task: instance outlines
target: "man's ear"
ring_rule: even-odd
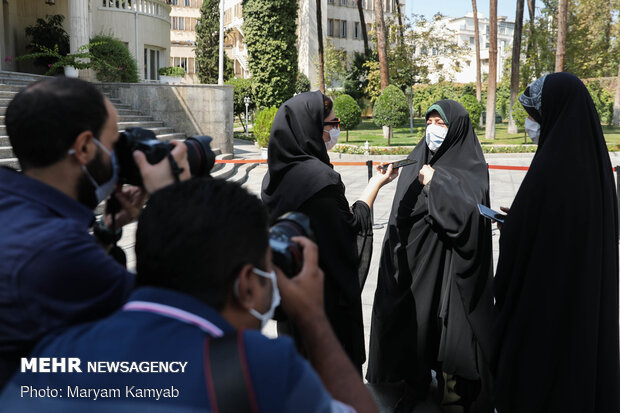
[[[92,140],[94,137],[91,131],[84,131],[78,135],[73,144],[70,148],[69,151],[79,163],[85,165],[93,159],[97,150],[96,145]]]
[[[257,306],[259,302],[259,290],[260,286],[257,280],[258,277],[253,274],[253,266],[250,264],[245,264],[239,272],[237,278],[237,293],[236,295],[237,303],[246,310],[248,310]]]

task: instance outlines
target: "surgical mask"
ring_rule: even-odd
[[[426,126],[426,141],[427,145],[432,152],[436,152],[442,144],[445,139],[446,135],[447,135],[448,129],[435,124],[431,124]]]
[[[525,121],[524,128],[526,132],[529,136],[534,144],[538,144],[540,133],[540,124],[535,121],[531,120],[530,118],[526,118]]]
[[[270,307],[268,311],[262,314],[254,309],[250,309],[249,313],[259,320],[261,321],[261,331],[270,319],[272,319],[276,308],[277,308],[280,303],[280,297],[279,290],[277,284],[275,271],[267,272],[254,268],[253,271],[255,274],[268,279],[271,280],[272,288],[272,292],[271,303]],[[235,294],[238,298],[238,284],[239,280],[238,279],[235,281],[234,290]]]
[[[328,131],[324,130],[324,132],[328,132],[328,133],[330,137],[330,141],[326,142],[325,143],[327,150],[329,150],[333,148],[337,143],[340,132],[341,131],[337,128],[333,128]]]
[[[81,167],[88,179],[95,188],[95,195],[98,203],[100,203],[109,197],[114,191],[118,182],[119,166],[115,153],[108,150],[98,139],[94,138],[94,143],[111,158],[113,173],[109,180],[102,184],[98,184],[88,170],[85,165],[81,165]],[[73,155],[75,153],[74,149],[69,150],[69,155]]]

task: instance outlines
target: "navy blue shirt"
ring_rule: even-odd
[[[134,276],[110,257],[89,233],[88,229],[94,219],[93,211],[52,187],[8,168],[0,168],[0,389],[18,366],[20,356],[27,356],[40,338],[54,329],[104,317],[120,307],[127,297],[134,284]]]
[[[30,357],[74,357],[80,359],[81,373],[18,373],[5,388],[0,400],[0,411],[21,412],[137,412],[142,411],[169,412],[211,411],[210,389],[212,384],[205,355],[208,341],[212,338],[235,332],[234,328],[212,308],[195,298],[179,292],[153,287],[143,287],[135,291],[122,309],[106,319],[71,328],[45,337]],[[238,345],[245,357],[259,412],[277,413],[282,412],[352,412],[351,408],[332,400],[308,362],[299,356],[290,338],[269,339],[256,330],[244,330]],[[96,361],[117,362],[176,362],[175,372],[87,372],[88,363]],[[53,395],[34,394],[32,389],[49,389],[56,391]],[[145,398],[142,389],[149,389],[150,394]]]

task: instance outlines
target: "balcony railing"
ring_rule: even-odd
[[[119,11],[134,13],[157,17],[165,20],[169,22],[170,18],[169,14],[171,9],[164,1],[158,0],[100,0],[101,2],[99,9]]]

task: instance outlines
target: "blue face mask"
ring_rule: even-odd
[[[115,153],[110,151],[97,139],[93,137],[94,143],[111,158],[113,171],[112,175],[108,181],[102,184],[98,184],[87,169],[85,165],[81,165],[81,167],[86,176],[95,188],[95,195],[97,199],[97,203],[100,203],[109,197],[115,190],[119,174],[119,165]],[[72,149],[69,152],[70,156],[76,152]]]

